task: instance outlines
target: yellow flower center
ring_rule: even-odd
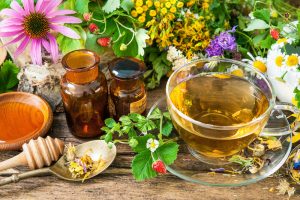
[[[276,65],[279,67],[281,67],[283,62],[283,56],[277,56],[275,60]]]
[[[156,146],[155,142],[153,140],[150,145],[151,148],[155,148]]]
[[[299,63],[298,56],[294,55],[290,55],[290,57],[289,55],[286,61],[287,66],[292,67],[298,64]]]
[[[231,74],[239,77],[244,77],[244,74],[242,69],[236,69],[232,71]]]
[[[30,13],[29,15],[25,17],[23,24],[25,32],[30,38],[42,38],[46,36],[50,29],[49,22],[44,13]]]
[[[277,42],[278,44],[283,43],[285,43],[283,44],[287,43],[287,39],[285,38],[281,38],[277,40]]]
[[[258,60],[257,60],[253,62],[253,66],[259,70],[259,71],[263,72],[263,73],[267,71],[267,67],[266,66],[262,61]]]

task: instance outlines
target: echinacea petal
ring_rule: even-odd
[[[35,7],[36,12],[40,12],[40,9],[44,7],[44,4],[45,6],[47,2],[43,0],[38,0]]]
[[[21,25],[23,24],[23,20],[22,19],[14,18],[7,18],[3,20],[0,22],[0,28],[1,26],[12,25]]]
[[[36,48],[37,44],[36,46],[36,41],[34,38],[31,43],[30,53],[31,59],[33,64],[37,64],[37,59]]]
[[[21,54],[25,49],[30,41],[30,38],[27,36],[25,36],[25,37],[19,46],[16,50],[14,54],[14,56],[15,58]]]
[[[52,23],[63,23],[61,24],[68,23],[81,23],[82,21],[82,20],[76,17],[70,16],[58,16],[51,18],[48,20]]]
[[[50,34],[47,35],[47,36],[49,40],[50,46],[51,55],[53,60],[53,62],[57,62],[58,58],[58,45],[56,41],[55,37]]]
[[[50,27],[51,29],[60,33],[70,38],[75,39],[80,39],[80,37],[75,31],[70,28],[64,26],[58,25],[50,25]]]
[[[24,10],[26,14],[30,14],[30,10],[28,0],[22,0],[22,5],[23,3]]]
[[[0,32],[0,37],[8,37],[17,35],[23,32],[23,30],[18,31],[6,32]]]
[[[11,25],[1,26],[1,31],[0,32],[6,32],[19,31],[24,29],[23,25],[15,25],[9,24]]]
[[[42,57],[41,53],[42,41],[41,39],[36,39],[36,50],[35,48],[36,61],[38,65],[42,65]]]
[[[28,2],[29,7],[29,11],[32,13],[35,12],[34,1],[35,0],[27,0]]]
[[[50,45],[48,41],[47,40],[43,38],[42,41],[42,45],[47,52],[50,53],[51,53]]]
[[[46,14],[54,10],[54,9],[58,9],[56,8],[61,4],[62,0],[52,0],[48,2],[49,3],[45,5],[44,8],[41,8],[40,11]]]
[[[23,19],[23,16],[16,11],[12,9],[2,9],[0,12],[1,15],[5,15],[11,17],[21,19]]]
[[[20,5],[17,1],[13,1],[10,6],[10,7],[20,14],[20,15],[24,16],[25,15],[25,11]]]
[[[21,34],[14,39],[7,43],[2,46],[3,47],[4,47],[13,43],[15,43],[23,39],[26,35],[27,34],[23,33]]]
[[[46,14],[48,18],[49,17],[50,18],[56,16],[66,15],[71,14],[75,14],[76,12],[72,10],[57,10]]]

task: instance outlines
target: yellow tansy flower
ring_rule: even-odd
[[[161,14],[164,15],[167,13],[167,9],[166,8],[162,8],[161,10]]]
[[[138,19],[139,22],[144,23],[146,19],[145,20],[145,16],[140,16]]]
[[[175,7],[171,7],[170,12],[175,13],[177,10]]]
[[[147,11],[148,10],[148,6],[145,5],[142,7],[144,11]]]
[[[154,4],[153,3],[151,0],[147,0],[146,3],[147,6],[150,7]]]
[[[160,7],[160,2],[159,1],[155,1],[154,4],[155,7]]]
[[[209,8],[209,4],[205,2],[202,4],[202,8],[206,10]]]
[[[170,2],[166,2],[165,5],[166,8],[170,8],[171,7],[171,3]]]
[[[137,0],[136,3],[136,7],[141,7],[143,4],[143,0]]]
[[[156,16],[156,11],[154,10],[150,10],[149,15],[152,17]]]
[[[187,2],[187,6],[190,7],[194,5],[195,4],[195,0],[189,0],[191,1]]]
[[[182,8],[184,5],[184,3],[180,1],[180,2],[177,3],[177,8]]]
[[[170,0],[170,3],[174,5],[175,3],[176,5],[177,0]]]
[[[286,65],[289,67],[294,67],[298,65],[299,63],[299,58],[297,54],[294,54],[286,56]]]
[[[137,17],[138,15],[138,14],[136,10],[132,10],[131,13],[131,14],[133,17]]]
[[[142,7],[137,7],[136,10],[138,14],[144,13],[142,12],[144,11]]]

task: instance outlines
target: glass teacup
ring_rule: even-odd
[[[275,105],[275,96],[271,85],[267,78],[257,70],[249,65],[241,62],[228,59],[205,59],[195,61],[176,70],[170,77],[167,84],[166,89],[168,109],[171,115],[173,123],[180,136],[188,146],[191,153],[196,157],[204,162],[217,164],[222,163],[228,157],[238,153],[246,147],[259,136],[266,124],[270,116],[271,111],[275,108],[292,109],[292,106],[282,106]]]

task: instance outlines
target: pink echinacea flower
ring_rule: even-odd
[[[80,36],[73,30],[62,25],[65,23],[81,23],[81,19],[71,16],[65,16],[76,12],[72,10],[58,10],[58,6],[61,4],[62,0],[38,0],[35,5],[33,0],[22,0],[23,7],[16,1],[11,2],[10,9],[3,9],[0,14],[8,16],[0,22],[0,37],[13,37],[12,40],[4,45],[5,46],[13,43],[20,42],[20,44],[14,53],[14,57],[16,57],[22,53],[30,43],[30,54],[33,64],[42,64],[42,57],[41,53],[43,48],[50,54],[54,62],[57,62],[59,53],[58,46],[56,39],[51,33],[51,31],[57,32],[74,39],[80,39]]]

